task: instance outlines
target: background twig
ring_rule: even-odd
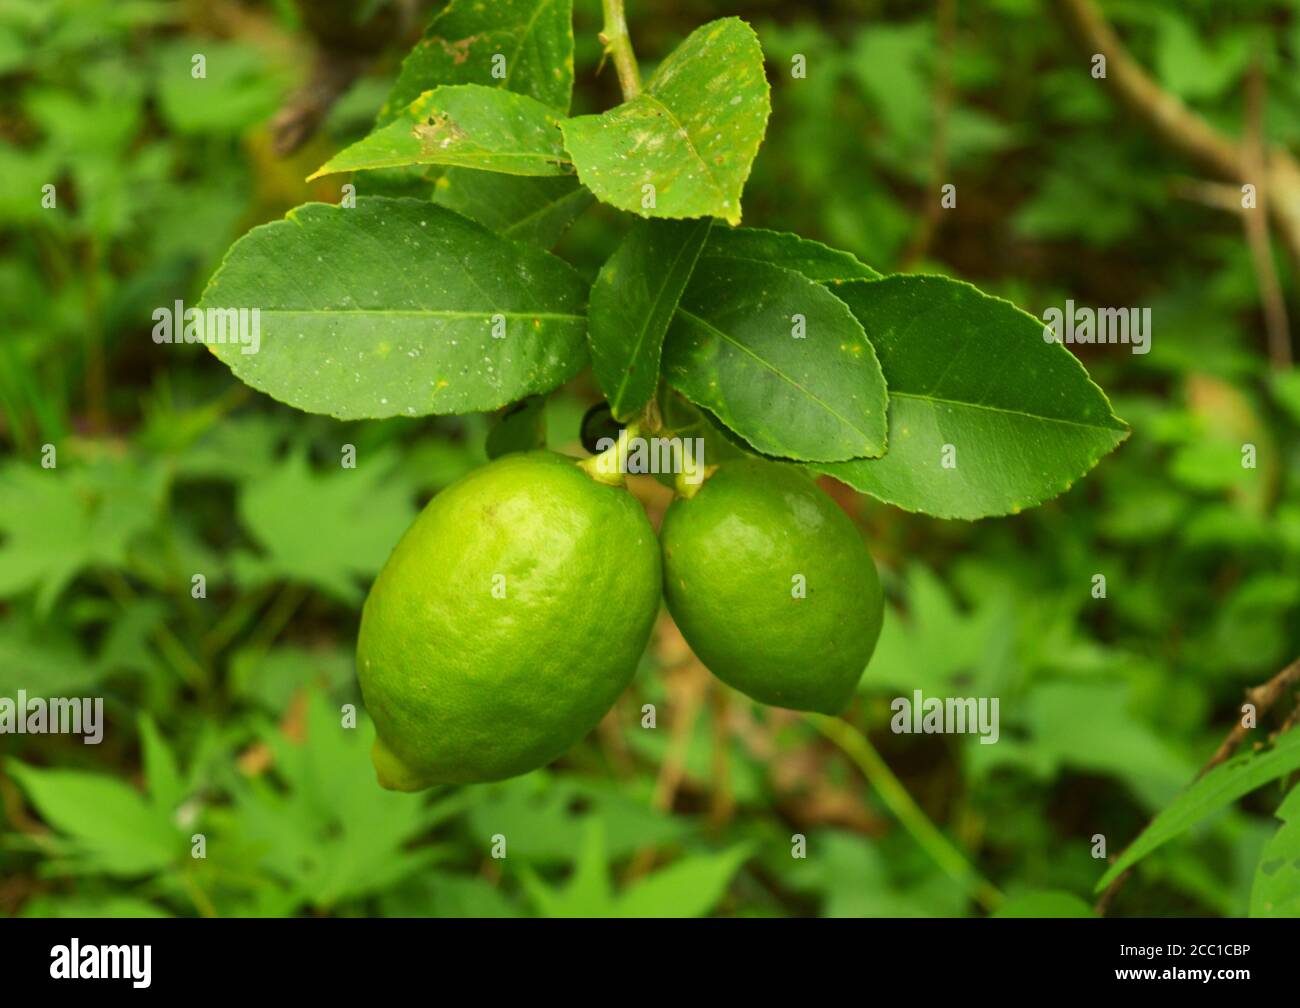
[[[806,718],[815,728],[838,746],[864,775],[885,804],[926,853],[953,879],[968,889],[980,905],[990,911],[995,911],[1002,901],[1002,894],[975,869],[941,831],[931,822],[865,736],[843,719],[810,713]]]
[[[1132,57],[1093,0],[1051,0],[1056,11],[1084,52],[1090,55],[1100,53],[1106,57],[1106,83],[1119,101],[1148,127],[1156,138],[1217,178],[1240,185],[1248,182],[1254,184],[1260,203],[1275,224],[1293,265],[1300,269],[1300,164],[1287,150],[1265,144],[1258,121],[1262,117],[1263,83],[1247,81],[1247,103],[1258,102],[1258,108],[1247,108],[1247,132],[1252,118],[1256,120],[1258,150],[1251,156],[1250,143],[1228,136],[1208,123],[1176,97],[1163,89]],[[1279,319],[1272,291],[1257,252],[1253,245],[1269,322],[1270,357],[1275,367],[1292,359],[1288,340],[1285,348],[1278,345],[1285,317]],[[1268,245],[1266,232],[1248,235],[1253,243]],[[1247,224],[1258,229],[1264,222],[1251,223]]]
[[[1212,757],[1197,773],[1197,779],[1230,758],[1262,716],[1269,709],[1283,696],[1287,689],[1300,683],[1300,659],[1296,659],[1266,682],[1246,691],[1246,700],[1255,706],[1255,715],[1251,728],[1247,726],[1240,715]],[[1104,915],[1118,893],[1132,873],[1131,867],[1116,877],[1100,896],[1095,905],[1097,915]],[[1280,734],[1294,724],[1294,714],[1284,725]]]

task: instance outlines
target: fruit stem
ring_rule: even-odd
[[[684,466],[679,467],[674,480],[675,493],[680,498],[688,500],[694,497],[717,469],[718,465],[707,465],[704,469],[702,476],[696,480],[689,479]]]
[[[639,435],[640,428],[638,423],[632,422],[619,431],[618,437],[614,444],[603,452],[581,461],[576,464],[593,479],[605,485],[620,487],[625,485],[625,471],[630,442]]]
[[[843,719],[812,713],[803,715],[816,729],[838,746],[864,775],[885,804],[934,862],[963,887],[989,912],[996,910],[1003,898],[1001,892],[978,873],[961,852],[927,817],[864,734]]]
[[[652,436],[660,433],[664,428],[662,416],[659,406],[658,399],[659,390],[657,387],[656,394],[649,399],[636,421],[644,433]]]

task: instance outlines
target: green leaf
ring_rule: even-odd
[[[235,483],[243,483],[259,477],[274,468],[277,463],[278,446],[284,440],[287,415],[250,414],[224,417],[195,443],[175,447],[174,465],[178,477],[199,480],[217,480]],[[175,424],[175,414],[169,410],[151,421],[159,426],[169,423]]]
[[[139,723],[145,779],[150,801],[154,806],[167,814],[173,813],[186,796],[186,787],[174,754],[158,731],[152,719],[147,715],[141,715]]]
[[[716,216],[735,224],[741,219],[741,193],[764,133],[770,105],[762,52],[753,29],[737,18],[725,18],[701,26],[662,62],[640,95],[602,114],[575,117],[562,123],[565,144],[582,182],[602,201],[642,216],[675,218]],[[647,185],[653,186],[653,204],[648,203]]]
[[[153,806],[124,782],[107,776],[68,770],[34,768],[10,759],[7,768],[47,823],[69,836],[89,869],[116,875],[133,875],[159,871],[176,861],[184,850],[182,837],[168,822],[166,814]]]
[[[1009,664],[1009,657],[989,645],[1015,634],[1014,604],[1002,592],[984,594],[968,612],[956,602],[949,583],[923,564],[913,562],[899,573],[896,594],[902,605],[887,602],[884,621],[874,655],[858,685],[861,692],[877,694],[888,688],[909,697],[913,688],[932,695],[951,695],[955,690],[984,688],[993,672]]]
[[[548,249],[554,246],[577,217],[595,202],[594,196],[572,176],[562,177],[512,176],[468,169],[450,168],[442,174],[435,185],[433,201],[474,220],[502,236],[531,243]]]
[[[1284,823],[1269,840],[1260,857],[1251,892],[1250,917],[1300,917],[1300,784],[1292,789],[1274,815]]]
[[[719,854],[688,856],[636,883],[619,895],[618,914],[625,917],[686,918],[702,917],[713,909],[725,894],[732,878],[751,853],[750,846],[741,844]]]
[[[340,172],[425,165],[449,165],[522,176],[553,176],[573,174],[561,142],[558,117],[544,104],[521,94],[473,84],[438,87],[422,94],[393,121],[343,150],[306,179]]]
[[[527,95],[558,111],[568,112],[573,84],[572,0],[452,0],[430,23],[423,36],[403,62],[399,76],[379,115],[380,126],[392,121],[421,93],[443,84],[479,84]]]
[[[834,289],[863,325],[876,350],[889,387],[889,451],[882,459],[853,461],[817,468],[857,489],[907,510],[960,519],[1015,513],[1059,495],[1127,437],[1127,426],[1113,415],[1108,400],[1065,346],[1044,341],[1044,324],[1005,301],[985,295],[966,283],[935,276],[895,276],[880,280],[847,282]]]
[[[491,880],[478,876],[465,876],[433,871],[407,880],[401,886],[382,895],[382,911],[385,916],[411,918],[510,918],[522,916],[521,911],[503,894],[499,880]]]
[[[1010,897],[991,916],[998,918],[1090,918],[1095,916],[1091,907],[1083,900],[1072,893],[1052,890],[1040,890],[1027,892]]]
[[[791,233],[754,228],[716,228],[711,232],[705,255],[711,258],[728,258],[777,265],[794,271],[817,283],[834,284],[853,279],[878,279],[883,275],[858,261],[853,255]]]
[[[316,475],[301,454],[294,454],[272,474],[244,488],[239,497],[240,519],[264,550],[264,555],[239,554],[235,559],[236,577],[248,587],[279,578],[309,584],[345,602],[360,603],[361,593],[355,579],[375,575],[415,514],[407,488],[392,478],[395,458],[361,458],[356,469],[334,467]]]
[[[525,863],[569,863],[583,844],[588,820],[598,817],[604,830],[604,849],[609,858],[625,858],[644,846],[679,843],[688,831],[686,819],[665,814],[647,806],[643,799],[618,786],[608,786],[540,772],[476,790],[477,799],[468,812],[470,831],[485,837],[499,832],[509,837],[509,859]]]
[[[1132,712],[1131,688],[1121,681],[1067,680],[1038,683],[1019,704],[1033,730],[1033,755],[1053,766],[1062,765],[1086,772],[1110,776],[1129,785],[1149,808],[1157,808],[1175,795],[1194,770],[1161,736]],[[1079,718],[1079,711],[1088,711],[1087,719]],[[995,751],[1001,746],[988,746]]]
[[[789,269],[742,259],[711,258],[706,255],[697,265],[665,342],[663,367],[666,379],[688,399],[708,411],[760,452],[800,460],[833,461],[883,453],[886,445],[886,389],[879,362],[861,326],[844,304],[824,287]],[[802,337],[796,325],[802,317]]]
[[[8,597],[35,588],[38,616],[47,615],[66,586],[82,571],[93,566],[122,567],[126,565],[127,547],[135,537],[154,526],[166,486],[166,475],[160,466],[106,456],[87,464],[45,469],[14,463],[0,471],[0,597]]]
[[[39,895],[25,903],[19,916],[27,918],[168,918],[173,916],[165,910],[145,900],[129,896],[112,896],[100,899]]]
[[[615,894],[609,879],[609,861],[605,841],[605,825],[599,817],[591,816],[586,821],[582,843],[570,877],[563,886],[550,887],[532,869],[524,868],[520,875],[530,900],[542,916],[553,918],[582,917],[696,917],[705,915],[723,896],[731,879],[750,854],[749,844],[741,844],[719,854],[688,856]]]
[[[816,893],[821,897],[821,916],[829,918],[907,918],[959,916],[965,914],[966,895],[942,874],[931,872],[922,874],[923,881],[908,883],[898,878],[895,852],[882,853],[878,842],[844,829],[818,829],[812,855],[793,864],[783,881],[791,887]]]
[[[252,702],[270,714],[282,716],[297,693],[309,688],[319,689],[328,696],[355,684],[355,659],[351,650],[320,648],[307,649],[289,646],[266,649],[254,645],[236,652],[230,659],[228,683],[233,696]]]
[[[1196,31],[1195,22],[1183,12],[1168,11],[1156,16],[1155,65],[1160,79],[1168,91],[1187,102],[1218,98],[1245,73],[1255,50],[1249,30],[1241,28],[1219,33],[1213,44],[1206,43]]]
[[[1275,400],[1287,413],[1293,422],[1300,424],[1300,368],[1293,367],[1287,370],[1274,374],[1271,380],[1271,387]]]
[[[581,848],[574,863],[572,875],[562,887],[550,887],[531,870],[525,867],[520,873],[525,891],[541,916],[549,918],[612,916],[614,905],[608,871],[608,863],[604,839],[604,823],[594,815],[586,820]]]
[[[157,106],[166,124],[177,133],[212,136],[223,134],[234,135],[264,121],[273,114],[294,81],[289,61],[275,56],[270,48],[207,38],[198,50],[193,42],[179,37],[174,42],[152,50],[157,69]],[[205,77],[194,78],[192,56],[200,50],[205,58]]]
[[[1176,838],[1207,817],[1267,783],[1300,768],[1300,731],[1284,734],[1270,750],[1243,754],[1215,767],[1196,781],[1155,817],[1149,825],[1109,868],[1095,886],[1097,891],[1102,890],[1121,873],[1170,840]]]
[[[572,377],[585,363],[585,283],[568,264],[533,246],[509,241],[444,208],[414,199],[360,198],[352,209],[312,202],[289,212],[286,219],[253,229],[234,245],[204,293],[200,308],[260,308],[260,348],[229,341],[208,346],[245,383],[295,407],[344,419],[485,411],[555,387]]]
[[[67,696],[99,680],[103,671],[88,660],[72,630],[48,621],[42,624],[20,609],[0,621],[0,697],[15,697],[18,689],[25,689],[29,694],[43,696]]]
[[[617,419],[627,419],[641,409],[655,393],[664,338],[708,235],[713,220],[706,218],[696,221],[645,220],[636,222],[603,266],[591,290],[588,317],[588,336],[594,373]]]
[[[388,792],[376,785],[368,753],[374,737],[373,726],[361,716],[355,729],[342,726],[338,709],[318,693],[311,693],[306,706],[305,739],[292,739],[268,726],[263,737],[275,756],[275,772],[287,785],[281,790],[265,778],[237,781],[235,809],[239,833],[257,847],[261,868],[292,885],[297,901],[328,909],[340,901],[382,891],[426,869],[438,849],[427,846],[412,850],[411,843],[445,811],[425,804],[419,797]],[[452,810],[459,814],[461,798],[454,796]]]

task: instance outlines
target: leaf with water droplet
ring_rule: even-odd
[[[491,410],[529,395],[547,392],[572,377],[586,363],[586,283],[568,264],[535,246],[508,240],[445,208],[418,199],[360,198],[353,209],[312,202],[290,212],[286,219],[255,228],[232,247],[204,294],[200,309],[257,308],[260,314],[260,346],[228,342],[209,347],[243,382],[297,408],[347,419]]]

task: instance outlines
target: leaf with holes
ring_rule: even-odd
[[[708,257],[707,252],[697,265],[665,342],[663,371],[667,380],[692,402],[710,412],[759,452],[800,460],[830,461],[880,455],[886,448],[886,386],[874,350],[853,314],[826,288],[793,271],[756,261]]]
[[[1259,860],[1251,892],[1250,913],[1251,917],[1300,917],[1300,785],[1294,786],[1274,815],[1283,823],[1265,846]]]
[[[555,388],[574,375],[585,363],[585,282],[568,264],[535,246],[510,241],[443,207],[412,199],[361,198],[354,209],[310,203],[291,211],[285,220],[258,227],[235,244],[205,291],[201,310],[259,309],[261,334],[254,341],[211,343],[208,348],[244,382],[304,411],[329,414],[343,419],[485,411]]]
[[[545,105],[524,95],[474,84],[437,87],[422,94],[389,123],[338,153],[307,179],[348,171],[428,165],[458,166],[513,175],[534,176],[559,176],[573,173],[561,141],[558,117]]]
[[[453,0],[431,20],[420,41],[404,59],[399,76],[378,116],[379,126],[391,122],[422,93],[443,84],[479,84],[525,94],[560,112],[568,112],[574,80],[572,14],[572,0],[494,0],[490,4],[477,0]]]
[[[764,133],[771,105],[761,49],[753,29],[737,18],[725,18],[699,27],[663,61],[641,94],[602,114],[575,117],[562,123],[565,144],[582,181],[600,200],[642,216],[678,218],[716,216],[737,224],[741,216],[741,193]]]
[[[1044,324],[1005,301],[983,294],[968,284],[937,276],[894,276],[874,281],[849,281],[833,288],[862,324],[875,348],[889,386],[889,452],[881,459],[847,461],[818,468],[857,489],[905,509],[947,518],[969,519],[1012,513],[1059,495],[1127,437],[1127,426],[1113,414],[1106,396],[1089,378],[1081,363],[1062,345],[1044,341]]]
[[[595,375],[616,418],[625,420],[643,407],[656,392],[664,337],[705,242],[712,220],[707,219],[686,221],[645,220],[636,222],[600,271],[590,295],[588,336]]]

